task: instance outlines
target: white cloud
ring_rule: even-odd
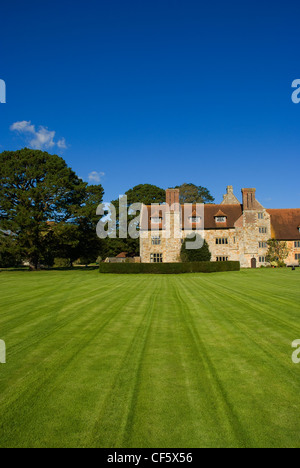
[[[35,128],[32,124],[31,126],[31,122],[24,121],[20,121],[15,123],[10,127],[10,130],[14,131],[23,132],[33,133],[35,132]]]
[[[31,121],[19,121],[10,126],[10,130],[17,132],[22,135],[24,135],[27,142],[33,149],[37,149],[41,150],[50,149],[56,146],[60,149],[66,149],[67,145],[65,140],[66,139],[62,138],[56,142],[55,139],[56,131],[49,131],[45,126],[39,126],[38,131]]]
[[[66,141],[65,138],[61,138],[57,143],[57,146],[61,149],[66,149],[67,147]]]
[[[103,172],[92,171],[88,176],[90,182],[99,183],[100,183],[101,179],[101,178],[105,176],[105,173]]]

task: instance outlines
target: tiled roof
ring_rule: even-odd
[[[243,213],[243,206],[240,204],[224,204],[220,205],[212,204],[206,204],[204,207],[204,229],[226,229],[234,228],[236,224],[242,227],[241,221],[241,217]],[[300,234],[299,230],[300,224],[300,208],[298,209],[268,209],[267,212],[271,215],[272,235],[275,238],[279,240],[300,240]],[[141,223],[141,230],[151,229],[151,206],[144,206]],[[152,224],[157,229],[165,229],[165,219],[166,205],[161,205],[159,208],[159,214],[156,208],[154,212],[154,216],[160,215],[162,218],[162,222],[158,224]],[[190,210],[186,219],[185,218],[184,213],[184,205],[182,205],[182,220],[185,220],[185,229],[189,227],[188,217],[190,216]],[[226,223],[216,223],[215,216],[226,216]],[[196,205],[192,205],[192,216],[197,216]],[[194,223],[189,223],[191,228],[194,226]]]
[[[122,252],[115,257],[117,258],[126,258],[128,255],[128,253],[126,252]]]
[[[234,228],[235,223],[242,215],[242,205],[234,204],[227,205],[205,204],[204,207],[204,228],[207,229]],[[144,206],[144,211],[141,218],[141,229],[146,230],[151,228],[151,206]],[[166,205],[161,205],[160,210],[161,208],[162,222],[156,227],[159,229],[164,229],[165,225],[165,219]],[[226,216],[226,223],[216,223],[215,217],[219,210],[223,212],[221,216]],[[196,216],[196,205],[192,205],[192,216]],[[182,205],[182,220],[185,219],[184,214],[184,205]],[[186,224],[185,228],[188,228],[188,224]],[[193,225],[191,222],[190,224],[191,228]],[[189,214],[190,217],[190,211]]]
[[[278,240],[300,240],[300,234],[299,230],[300,220],[300,209],[268,209],[267,211],[271,216],[272,236]]]
[[[205,222],[205,229],[217,229],[221,227],[224,228],[224,227],[229,228],[234,228],[236,221],[241,217],[243,213],[241,204],[235,204],[225,205],[227,204],[219,205],[208,204],[204,206]],[[226,216],[226,223],[217,223],[215,219],[216,216]],[[220,210],[223,214],[217,214]]]

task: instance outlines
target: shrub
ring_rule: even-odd
[[[100,273],[129,274],[170,274],[193,273],[199,273],[197,272],[207,273],[229,271],[240,271],[240,262],[191,262],[189,263],[101,263],[99,266]]]
[[[70,266],[70,261],[69,259],[61,258],[55,258],[54,263],[54,268],[69,268]]]
[[[274,268],[286,268],[287,265],[286,265],[284,261],[282,261],[276,260],[278,261],[273,261],[269,264]]]
[[[190,234],[185,238],[181,248],[181,258],[182,262],[210,262],[211,258],[211,255],[208,244],[204,239],[202,248],[198,249],[188,249],[187,247],[189,243],[198,241],[199,242],[202,240],[200,235],[197,233],[193,233],[195,234]]]

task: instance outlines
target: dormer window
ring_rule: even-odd
[[[226,223],[226,218],[227,220],[226,216],[216,216],[215,219],[216,222],[219,223]]]
[[[215,222],[218,223],[226,223],[227,219],[227,217],[225,213],[223,211],[219,210],[215,215]]]
[[[199,223],[201,221],[201,217],[199,216],[191,216],[190,218],[189,216],[189,221],[192,223]]]

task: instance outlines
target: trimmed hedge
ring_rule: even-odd
[[[193,273],[201,272],[204,273],[208,273],[228,271],[240,271],[240,262],[228,261],[230,262],[202,262],[180,263],[101,263],[99,267],[100,273],[129,274],[170,274]]]

